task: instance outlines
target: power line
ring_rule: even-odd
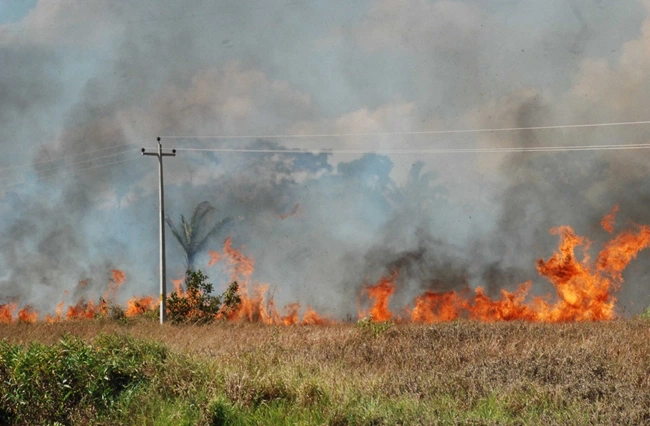
[[[380,132],[358,133],[333,133],[311,134],[273,134],[265,135],[261,134],[257,135],[198,135],[176,136],[161,136],[161,138],[170,140],[175,139],[278,139],[301,138],[326,138],[349,137],[390,136],[421,135],[444,134],[457,134],[503,132],[508,132],[532,130],[549,130],[604,127],[639,125],[645,125],[650,124],[650,121],[640,121],[618,122],[563,125],[500,128],[442,130],[407,131],[405,132]]]
[[[37,170],[38,173],[40,173],[59,169],[63,167],[68,167],[89,162],[95,161],[106,158],[113,157],[138,151],[137,149],[133,149],[129,150],[120,152],[92,158],[72,163],[68,164],[64,164],[50,168]]]
[[[63,173],[50,176],[44,176],[33,179],[36,182],[44,180],[49,180],[61,176],[70,175],[78,172],[101,168],[109,166],[123,163],[136,160],[140,157],[133,157],[122,160],[98,165],[96,165],[78,169]],[[15,182],[4,186],[6,188],[17,186],[22,184],[26,184],[30,185],[34,182],[30,182],[23,180],[25,181]]]
[[[177,151],[215,152],[230,153],[273,153],[296,154],[316,153],[335,154],[368,154],[372,153],[383,154],[443,154],[466,153],[505,153],[528,152],[557,152],[580,151],[598,151],[621,150],[650,149],[650,143],[644,144],[593,145],[567,146],[554,146],[487,148],[454,148],[420,149],[386,150],[372,149],[277,149],[233,148],[176,148]]]
[[[111,23],[115,25],[140,24],[154,22],[169,22],[200,19],[213,16],[221,16],[234,14],[222,9],[218,11],[203,13],[196,13],[180,16],[175,16],[151,18],[134,19],[123,21],[112,21]],[[12,23],[3,25],[7,28],[0,28],[0,34],[9,33],[7,34],[17,33],[31,32],[35,31],[33,28],[28,28],[24,26],[20,26],[20,23]],[[246,13],[267,9],[269,4],[262,3],[264,6],[246,9]],[[291,1],[284,4],[283,6],[292,6],[309,3],[308,1],[304,2],[298,1]],[[37,31],[41,29],[41,27],[35,30]]]
[[[108,150],[133,145],[130,143],[126,143],[128,144],[123,144],[84,152],[75,154],[68,155],[46,160],[44,160],[37,162],[11,166],[4,168],[0,169],[0,172],[26,167],[38,165],[61,160],[85,155],[93,153],[100,152]],[[123,152],[128,152],[127,150]]]

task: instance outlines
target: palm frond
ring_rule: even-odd
[[[185,251],[187,248],[187,242],[184,235],[181,231],[182,230],[178,229],[171,219],[168,216],[165,220],[169,227],[172,233],[172,234],[178,242],[183,248]]]
[[[197,254],[204,249],[208,241],[220,231],[224,225],[231,221],[233,218],[226,218],[213,225],[210,225],[213,216],[218,210],[212,206],[209,202],[205,201],[197,205],[189,221],[182,215],[178,227],[168,216],[165,220],[169,226],[174,236],[184,250],[188,269],[192,269],[194,260]]]
[[[217,209],[208,202],[204,201],[200,203],[195,209],[192,217],[191,222],[192,227],[198,227],[199,225],[209,213],[216,212]]]
[[[218,234],[225,225],[232,221],[232,218],[228,217],[215,224],[207,234],[201,238],[196,240],[196,243],[195,247],[197,252],[203,250],[210,239]]]

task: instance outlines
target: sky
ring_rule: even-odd
[[[157,165],[153,158],[140,156],[139,147],[152,148],[160,135],[166,148],[178,148],[178,156],[165,159],[166,213],[175,221],[206,200],[223,216],[235,219],[210,242],[209,249],[218,251],[227,235],[256,261],[255,280],[269,284],[279,302],[298,301],[339,317],[355,313],[358,291],[398,265],[405,265],[396,299],[405,301],[424,289],[443,290],[482,286],[494,293],[533,279],[535,294],[552,293],[552,287],[537,275],[534,260],[551,256],[558,239],[548,229],[568,224],[598,245],[609,238],[598,223],[618,203],[618,230],[635,223],[650,223],[648,168],[644,150],[536,153],[396,154],[386,151],[449,148],[487,148],[647,143],[649,125],[466,134],[404,134],[432,130],[507,128],[646,120],[650,97],[650,1],[561,0],[384,0],[368,1],[316,0],[230,1],[0,0],[0,302],[16,299],[47,311],[74,292],[80,280],[91,279],[90,290],[101,294],[112,268],[124,269],[128,279],[123,296],[157,293],[158,241]],[[618,304],[620,313],[637,313],[649,304],[647,253],[642,253],[626,272]],[[184,266],[181,247],[168,240],[168,276],[182,277]],[[215,148],[311,149],[305,154],[184,151]],[[336,137],[264,137],[265,135],[344,134]],[[205,271],[220,284],[226,283],[219,266]],[[321,153],[323,149],[367,150],[372,153]],[[349,136],[360,133],[388,133],[392,135]],[[249,138],[194,138],[237,135]],[[207,264],[205,253],[197,263]]]

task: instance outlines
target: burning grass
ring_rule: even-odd
[[[60,421],[75,424],[361,424],[648,424],[650,420],[650,322],[641,319],[590,323],[551,324],[519,322],[489,324],[463,320],[431,325],[375,323],[367,321],[358,325],[283,327],[238,323],[219,323],[202,326],[161,326],[152,321],[133,319],[121,323],[106,320],[4,325],[0,330],[0,337],[5,339],[0,356],[5,415],[9,405],[6,398],[21,385],[30,392],[21,394],[28,404],[43,398],[47,389],[54,398],[64,395],[53,391],[64,385],[62,379],[85,373],[91,378],[68,383],[85,387],[73,395],[88,395],[84,389],[92,385],[94,366],[117,365],[130,378],[118,387],[102,387],[110,405],[86,396],[72,399]],[[16,361],[28,356],[35,370],[16,378]],[[30,417],[31,421],[52,422],[54,417]],[[40,362],[49,362],[42,374],[38,373]],[[38,353],[57,355],[51,359]]]
[[[481,287],[472,290],[443,292],[426,291],[415,297],[411,303],[396,310],[391,305],[391,299],[399,289],[399,269],[392,270],[375,284],[364,285],[360,293],[367,306],[359,306],[358,316],[379,322],[388,321],[420,323],[428,324],[463,319],[491,322],[520,320],[534,322],[560,323],[564,322],[609,320],[616,317],[616,292],[623,283],[623,271],[639,252],[650,246],[650,226],[634,225],[615,236],[603,246],[593,259],[590,254],[593,243],[566,225],[549,230],[560,238],[558,249],[547,259],[539,259],[536,264],[537,273],[554,285],[555,294],[538,297],[530,296],[532,281],[521,283],[515,291],[501,290],[500,298],[489,297]],[[230,276],[230,282],[238,282],[236,298],[240,302],[237,307],[226,311],[217,309],[209,318],[202,314],[200,318],[209,320],[220,319],[231,321],[257,322],[269,325],[325,325],[337,322],[308,306],[292,303],[278,310],[272,297],[268,297],[268,285],[252,281],[255,261],[233,246],[229,237],[225,242],[222,253],[211,251],[208,268],[220,263]],[[23,322],[36,322],[40,317],[49,322],[77,319],[89,319],[112,315],[114,306],[110,303],[126,280],[126,275],[121,270],[113,270],[105,293],[98,302],[81,300],[65,308],[63,302],[57,306],[56,315],[41,316],[28,306],[18,309],[18,303],[0,305],[0,323]],[[128,317],[146,314],[157,308],[157,301],[152,295],[130,299],[125,308],[117,307],[116,311]],[[189,306],[192,301],[188,290],[182,279],[173,281],[172,302],[182,302]],[[601,225],[606,232],[613,234],[617,206],[602,219]],[[199,291],[198,296],[210,298]],[[78,285],[85,286],[87,282],[83,281]]]
[[[255,261],[227,240],[221,253],[211,252],[211,264],[221,262],[238,286],[238,306],[226,310],[208,303],[199,318],[221,320],[208,325],[158,325],[149,315],[158,305],[153,297],[132,298],[124,309],[111,303],[127,276],[120,270],[111,271],[106,292],[98,302],[91,300],[57,305],[56,314],[43,317],[31,308],[12,303],[0,307],[0,423],[15,424],[51,423],[80,424],[329,424],[334,425],[435,424],[650,424],[650,323],[647,319],[619,320],[615,314],[615,291],[623,284],[623,270],[650,242],[650,226],[635,226],[612,237],[593,258],[588,254],[592,243],[565,226],[551,230],[560,240],[558,249],[548,258],[537,261],[537,272],[553,284],[557,294],[542,298],[529,296],[530,282],[511,292],[503,290],[500,298],[491,298],[481,289],[441,293],[425,291],[404,308],[391,307],[391,299],[398,290],[399,270],[392,271],[375,284],[366,285],[360,294],[368,303],[359,307],[359,324],[341,324],[295,302],[278,311],[264,284],[252,282]],[[175,283],[174,297],[199,300],[207,294],[191,292],[181,279]],[[605,231],[613,234],[616,208],[602,220]]]

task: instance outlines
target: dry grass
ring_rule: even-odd
[[[217,324],[206,326],[161,326],[143,319],[123,324],[107,321],[86,321],[52,324],[17,324],[0,326],[0,337],[16,343],[54,343],[67,333],[91,340],[100,333],[126,334],[136,338],[160,341],[176,352],[190,354],[193,359],[206,365],[211,373],[202,386],[240,409],[259,410],[261,406],[277,403],[287,404],[290,410],[307,410],[310,414],[300,414],[307,423],[352,424],[430,423],[509,424],[650,424],[650,321],[626,320],[599,323],[557,324],[506,323],[486,324],[462,321],[428,326],[400,325],[377,332],[354,325],[277,327],[243,324]],[[195,385],[190,378],[180,381],[190,393]]]

